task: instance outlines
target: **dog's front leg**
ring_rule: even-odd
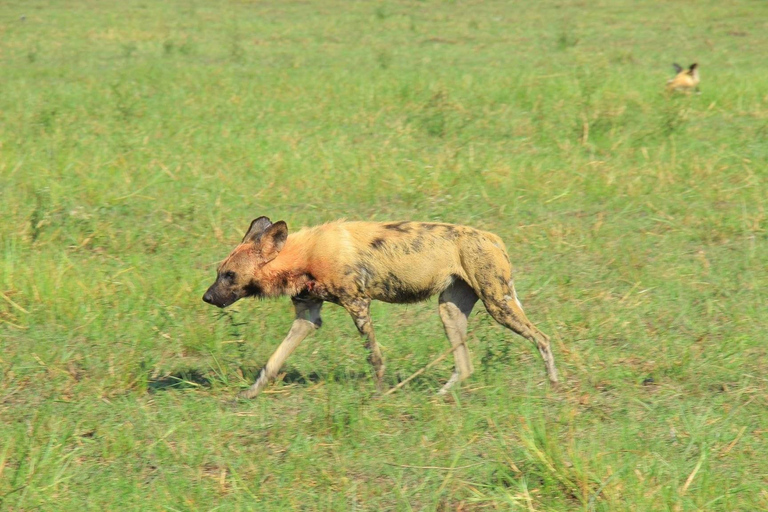
[[[269,359],[266,365],[262,368],[256,381],[250,388],[240,393],[239,398],[254,398],[275,378],[286,359],[309,334],[320,327],[322,323],[320,315],[322,301],[297,299],[293,298],[296,316],[289,333]]]
[[[374,370],[375,383],[378,390],[382,392],[383,386],[382,380],[385,368],[381,352],[376,340],[370,316],[370,300],[360,298],[342,302],[341,304],[349,313],[353,319],[359,332],[367,338],[366,347],[369,351],[369,355],[368,359]]]

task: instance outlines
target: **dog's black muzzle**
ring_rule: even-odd
[[[202,300],[207,303],[215,306],[220,308],[224,308],[230,305],[235,302],[238,298],[235,294],[231,294],[225,298],[221,297],[217,292],[211,289],[214,287],[210,287],[203,296]]]

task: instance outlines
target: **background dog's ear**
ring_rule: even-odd
[[[283,248],[288,236],[288,231],[287,224],[283,221],[278,221],[267,228],[262,235],[260,244],[262,256],[268,261],[274,259]]]
[[[692,63],[689,68],[689,72],[693,73],[692,72],[698,67],[698,64],[696,63]]]
[[[273,225],[269,218],[262,216],[252,221],[250,226],[241,243],[252,242],[258,242],[262,235],[269,227]]]
[[[679,64],[675,63],[673,63],[673,67],[674,67],[676,73],[680,73],[683,69]]]

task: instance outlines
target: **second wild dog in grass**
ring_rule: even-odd
[[[673,65],[676,73],[675,77],[667,81],[667,91],[670,92],[676,91],[689,92],[695,89],[698,93],[698,86],[700,82],[700,77],[697,63],[691,64],[688,69],[685,69],[675,62]]]
[[[478,298],[497,322],[533,342],[542,356],[549,380],[556,384],[558,377],[548,337],[527,319],[514,290],[509,259],[502,240],[494,234],[463,226],[439,223],[407,222],[376,223],[339,221],[304,229],[290,235],[285,221],[273,223],[264,216],[253,221],[242,241],[218,268],[216,280],[202,297],[205,302],[223,308],[245,297],[267,298],[288,295],[292,298],[296,317],[288,334],[260,372],[254,384],[240,396],[254,398],[275,378],[284,362],[306,336],[321,326],[320,310],[324,301],[344,306],[365,339],[377,387],[381,391],[384,364],[374,333],[369,311],[371,300],[378,300],[390,303],[415,303],[439,294],[439,313],[449,340],[454,348],[455,371],[439,393],[444,393],[456,383],[469,377],[473,369],[466,343],[468,317]]]

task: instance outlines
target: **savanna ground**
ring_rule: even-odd
[[[768,298],[768,199],[768,5],[763,2],[309,2],[97,1],[2,2],[0,18],[0,507],[9,510],[518,510],[751,511],[768,509]],[[343,309],[325,306],[325,325],[288,360],[283,381],[254,401],[231,401],[250,381],[291,325],[291,301],[242,301],[223,313],[200,301],[216,266],[260,214],[296,227],[337,219],[432,220],[469,224],[501,234],[512,254],[519,293],[531,319],[551,336],[563,383],[557,390],[547,385],[540,357],[526,341],[503,330],[479,307],[470,321],[470,345],[477,373],[450,397],[438,400],[434,394],[452,371],[446,360],[392,396],[376,399],[362,342]],[[373,312],[391,386],[428,363],[447,347],[434,301],[410,306],[375,305]],[[662,91],[673,62],[701,64],[701,94],[667,97]]]

